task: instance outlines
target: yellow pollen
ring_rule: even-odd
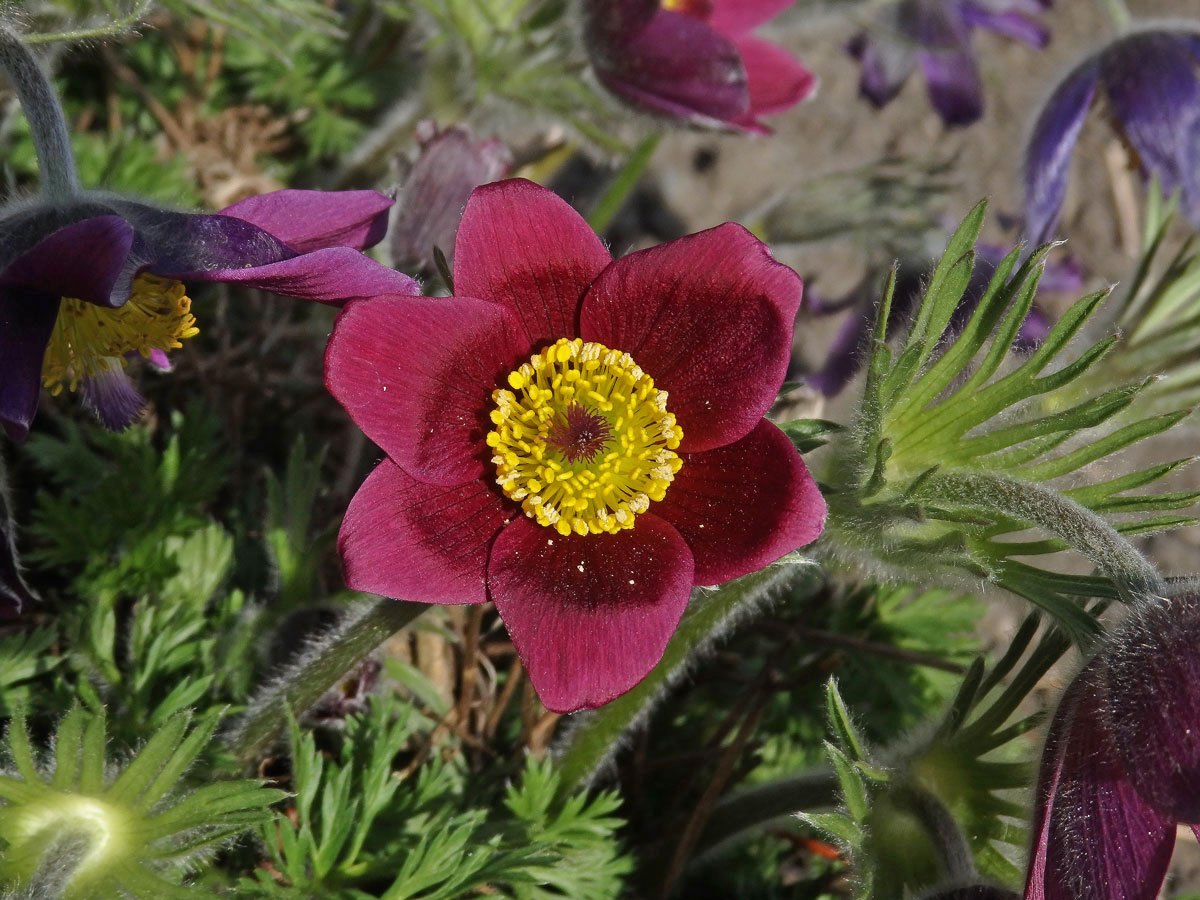
[[[496,406],[489,415],[495,427],[486,437],[497,471],[497,482],[508,497],[520,502],[527,516],[563,535],[609,533],[634,526],[637,515],[662,498],[683,462],[676,451],[684,435],[673,414],[667,411],[667,396],[629,355],[594,342],[560,339],[507,375],[508,388],[492,392]]]
[[[135,279],[129,300],[118,309],[97,306],[74,298],[62,298],[55,326],[45,353],[42,370],[43,385],[55,396],[65,389],[77,391],[83,380],[127,361],[125,354],[136,352],[148,358],[153,350],[169,350],[182,347],[181,341],[199,334],[195,318],[190,311],[191,302],[181,282],[143,273]]]

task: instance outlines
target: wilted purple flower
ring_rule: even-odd
[[[1070,160],[1087,112],[1099,90],[1103,92],[1112,123],[1136,155],[1144,173],[1156,175],[1165,191],[1181,190],[1182,212],[1196,227],[1200,224],[1200,23],[1190,29],[1144,31],[1121,37],[1081,62],[1056,87],[1038,116],[1026,150],[1024,164],[1026,217],[1031,237],[1036,243],[1051,239],[1056,228],[1066,188]]]
[[[1138,607],[1068,687],[1051,726],[1041,764],[1034,824],[1034,845],[1025,894],[1026,900],[1154,900],[1158,895],[1173,851],[1177,823],[1188,824],[1200,835],[1200,650],[1200,592],[1165,599],[1157,598]]]
[[[817,86],[815,76],[782,47],[752,36],[752,30],[793,4],[794,0],[585,0],[586,39],[595,74],[606,88],[639,108],[696,124],[722,125],[746,132],[766,133],[770,130],[757,120],[760,115],[781,112],[809,97]]]
[[[869,30],[860,34],[850,43],[849,51],[862,62],[860,91],[877,106],[882,107],[895,97],[918,64],[925,75],[930,102],[947,125],[967,125],[981,117],[984,104],[980,75],[971,42],[972,28],[985,28],[1042,49],[1050,41],[1047,29],[1032,17],[1049,7],[1051,0],[902,0],[884,9]]]
[[[821,315],[851,308],[851,312],[834,338],[825,362],[820,369],[805,376],[807,383],[827,397],[835,396],[848,384],[864,363],[874,320],[874,305],[877,299],[878,281],[873,277],[859,285],[848,299],[825,303],[810,289],[804,303],[811,314]],[[982,297],[997,266],[1008,251],[999,245],[981,244],[976,247],[976,266],[949,328],[956,332],[963,327]],[[909,321],[926,285],[925,270],[902,265],[897,272],[897,281],[887,325],[887,335],[893,335]],[[1038,285],[1039,293],[1077,293],[1082,286],[1082,274],[1076,260],[1068,259],[1062,262],[1047,264]],[[1042,309],[1034,304],[1020,329],[1014,345],[1017,350],[1028,350],[1042,341],[1049,332],[1051,321]]]
[[[456,233],[466,203],[474,187],[503,178],[514,160],[505,143],[495,139],[478,141],[467,126],[457,124],[439,132],[433,122],[423,122],[418,127],[417,137],[422,147],[404,185],[400,210],[390,234],[393,263],[399,268],[428,272],[433,271],[433,247],[441,249],[451,261]]]
[[[411,278],[380,265],[358,251],[382,238],[391,199],[374,191],[323,192],[284,190],[241,201],[218,214],[190,214],[159,209],[121,197],[87,194],[59,203],[42,202],[10,211],[0,222],[0,420],[12,440],[24,439],[37,409],[40,388],[78,390],[109,428],[123,428],[137,416],[144,402],[123,371],[126,357],[138,353],[162,368],[166,352],[197,332],[183,282],[230,282],[300,298],[335,303],[387,294],[416,295],[420,290]]]

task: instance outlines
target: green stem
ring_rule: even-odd
[[[693,862],[774,821],[801,811],[835,807],[840,803],[840,787],[834,772],[815,772],[771,782],[732,795],[717,804],[709,821],[708,826],[695,847]]]
[[[42,194],[52,201],[65,201],[77,194],[79,187],[66,120],[59,100],[49,79],[27,46],[7,28],[0,24],[0,66],[6,73],[20,101],[30,128],[40,170]]]
[[[603,194],[596,203],[588,217],[588,223],[596,233],[603,233],[623,206],[639,181],[662,137],[659,131],[645,137],[636,147],[624,165],[617,173]]]
[[[1117,34],[1123,34],[1128,31],[1133,18],[1124,0],[1098,0],[1101,11],[1106,15]]]
[[[686,670],[693,658],[733,625],[738,618],[752,612],[760,602],[787,586],[798,575],[794,563],[769,567],[693,597],[678,628],[668,644],[662,659],[646,678],[625,695],[593,712],[579,715],[556,754],[561,778],[559,792],[561,798],[586,785],[617,748],[623,736],[647,718],[656,701]],[[803,568],[815,579],[816,565],[811,562]]]
[[[238,761],[248,766],[261,757],[286,727],[288,713],[297,716],[312,706],[345,675],[360,664],[388,638],[411,622],[429,608],[428,604],[381,599],[374,606],[343,624],[317,643],[257,696],[228,740],[231,749]]]

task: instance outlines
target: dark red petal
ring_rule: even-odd
[[[794,318],[801,299],[802,282],[795,272],[773,259],[768,248],[740,225],[730,223],[621,258],[605,270],[586,293],[581,318],[581,337],[627,353],[669,394],[668,409],[676,415],[684,433],[683,452],[698,452],[731,443],[748,434],[772,405],[790,360]]]
[[[0,360],[4,361],[0,375],[0,422],[11,440],[20,441],[26,437],[38,406],[41,386],[41,375],[45,351],[56,322],[60,303],[57,297],[0,287]]]
[[[509,179],[476,188],[466,206],[456,237],[454,263],[455,294],[461,297],[476,297],[505,305],[524,329],[530,346],[578,334],[578,306],[586,288],[612,259],[603,244],[579,214],[553,192],[523,179]]]
[[[235,283],[295,298],[337,304],[373,298],[415,296],[420,292],[419,285],[410,277],[385,266],[349,247],[335,247],[306,253],[290,259],[252,267],[210,270],[168,271],[156,264],[149,268],[157,274],[187,282],[208,282]]]
[[[20,288],[58,298],[67,297],[83,300],[99,306],[120,306],[128,297],[135,267],[128,261],[134,241],[134,229],[121,216],[105,215],[84,219],[53,231],[6,265],[0,275],[0,286]]]
[[[1102,661],[1093,661],[1069,688],[1052,727],[1039,788],[1034,852],[1025,894],[1026,900],[1092,900],[1096,898],[1120,898],[1124,900],[1155,900],[1162,884],[1175,842],[1175,824],[1147,807],[1129,781],[1105,717],[1106,694]]]
[[[505,527],[494,543],[488,566],[489,591],[542,702],[553,712],[567,712],[604,705],[635,686],[657,664],[685,609],[693,583],[693,558],[680,534],[652,513],[640,515],[634,528],[620,533],[565,537],[524,517]]]
[[[1191,823],[1200,822],[1200,595],[1186,594],[1138,607],[1115,634],[1113,646],[1108,653],[1109,714],[1116,742],[1132,783],[1147,803],[1168,819]]]
[[[360,250],[376,244],[387,231],[388,212],[393,203],[392,198],[373,190],[327,191],[286,189],[247,198],[221,211],[221,215],[231,216],[254,224],[301,253],[337,245]]]
[[[434,484],[457,485],[481,477],[490,466],[490,451],[486,444],[492,393],[527,350],[510,314],[503,307],[474,300],[451,298],[384,298],[349,305],[337,319],[326,352],[325,385],[364,432],[415,478]]]
[[[443,604],[486,602],[485,578],[490,543],[511,513],[502,499],[481,479],[451,488],[421,483],[386,458],[368,477],[350,502],[337,539],[346,583],[350,588],[403,600]]]
[[[753,37],[743,37],[736,42],[746,68],[750,101],[749,121],[756,116],[781,112],[808,98],[816,90],[817,78],[789,52],[776,44]]]
[[[757,570],[819,537],[827,514],[825,502],[791,441],[772,423],[762,420],[747,436],[729,445],[697,454],[683,454],[683,465],[668,489],[665,498],[651,507],[655,513],[676,527],[695,557],[695,581],[699,584],[717,584]]]

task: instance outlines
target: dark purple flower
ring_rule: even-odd
[[[505,175],[514,160],[508,148],[499,140],[477,140],[467,126],[457,125],[438,131],[432,122],[423,122],[417,129],[421,150],[404,185],[401,208],[390,234],[393,263],[399,268],[430,273],[433,269],[433,250],[436,246],[452,261],[454,241],[463,211],[472,190],[477,186],[497,180]]]
[[[1068,687],[1050,729],[1041,765],[1034,824],[1034,844],[1025,894],[1026,900],[1154,900],[1158,895],[1173,851],[1177,824],[1200,824],[1200,593],[1188,593],[1169,599],[1158,598],[1137,608]]]
[[[597,78],[610,91],[639,108],[695,124],[720,125],[751,133],[770,132],[757,117],[785,110],[809,97],[816,87],[816,78],[784,48],[751,35],[753,29],[792,5],[793,0],[585,0],[585,18],[588,49]]]
[[[1135,154],[1144,173],[1156,175],[1165,191],[1181,191],[1182,210],[1191,223],[1200,226],[1200,24],[1191,30],[1135,32],[1114,41],[1076,66],[1056,87],[1038,116],[1026,150],[1024,164],[1026,219],[1033,242],[1049,240],[1055,232],[1067,184],[1069,164],[1087,112],[1099,90],[1104,95],[1112,123]]]
[[[874,307],[878,292],[878,280],[873,277],[858,286],[849,298],[826,303],[810,288],[805,300],[806,308],[814,315],[834,313],[850,307],[851,311],[834,338],[825,362],[820,369],[805,376],[807,382],[827,397],[835,396],[848,384],[864,363],[874,318]],[[997,245],[981,244],[976,247],[977,263],[950,326],[955,333],[964,326],[981,299],[997,266],[1008,251]],[[926,284],[925,269],[901,265],[887,325],[888,336],[895,334],[909,322]],[[1082,286],[1082,274],[1074,258],[1047,264],[1038,285],[1039,293],[1077,293]],[[1049,332],[1051,321],[1045,312],[1035,304],[1020,329],[1014,347],[1019,350],[1029,350],[1041,342]]]
[[[931,103],[947,125],[967,125],[981,117],[984,103],[981,80],[971,41],[971,30],[982,27],[1040,48],[1049,44],[1049,31],[1033,17],[1049,6],[1051,0],[901,0],[881,11],[872,27],[852,40],[849,50],[862,62],[860,92],[880,108],[892,100],[919,64],[924,74]]]
[[[122,197],[86,194],[63,204],[40,203],[16,209],[0,220],[0,421],[12,440],[24,439],[35,414],[42,384],[52,391],[79,390],[107,427],[124,428],[140,412],[144,402],[124,373],[126,356],[137,353],[162,368],[166,352],[197,332],[183,282],[229,282],[309,300],[337,303],[383,295],[414,295],[420,292],[413,279],[373,262],[359,251],[382,238],[391,200],[375,191],[323,192],[284,190],[244,200],[217,214],[195,214],[161,210]]]

